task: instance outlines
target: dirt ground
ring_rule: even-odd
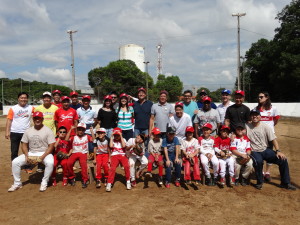
[[[74,188],[70,186],[65,187],[61,186],[61,177],[57,187],[49,187],[46,192],[39,192],[40,183],[42,174],[36,173],[30,176],[22,172],[23,189],[8,194],[7,190],[13,182],[11,174],[10,151],[10,142],[4,138],[5,118],[0,117],[0,135],[1,141],[0,166],[1,170],[0,177],[0,224],[203,224],[299,224],[300,218],[300,190],[290,191],[277,187],[280,182],[278,168],[275,164],[272,168],[272,183],[264,185],[263,189],[259,191],[252,186],[219,189],[215,187],[200,186],[199,189],[183,185],[177,189],[173,184],[170,189],[160,187],[153,181],[149,181],[149,188],[144,188],[144,182],[138,183],[137,187],[128,192],[125,187],[125,182],[122,169],[118,171],[117,180],[111,193],[106,193],[104,186],[97,190],[94,184],[89,185],[87,189],[82,189],[79,181]],[[292,181],[296,187],[300,188],[300,158],[299,154],[300,138],[300,120],[282,119],[276,128],[280,149],[288,156]],[[79,173],[76,179],[80,179]]]

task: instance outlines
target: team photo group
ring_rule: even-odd
[[[106,192],[111,192],[115,181],[116,172],[124,174],[126,180],[125,189],[137,188],[137,182],[152,183],[160,187],[170,188],[191,185],[198,187],[202,185],[217,186],[221,188],[252,185],[260,191],[263,187],[263,183],[271,181],[271,167],[279,167],[280,177],[280,187],[290,190],[296,190],[290,180],[288,160],[278,143],[274,129],[280,118],[279,111],[272,105],[270,95],[263,91],[257,95],[257,106],[251,110],[244,104],[245,92],[239,89],[233,93],[225,88],[220,96],[221,104],[216,105],[203,89],[199,94],[199,99],[193,101],[193,91],[185,90],[180,101],[173,104],[168,103],[168,92],[164,90],[160,92],[157,104],[147,100],[147,90],[142,87],[136,90],[136,96],[113,92],[103,97],[103,104],[98,111],[91,106],[91,96],[87,95],[80,96],[75,90],[65,97],[58,89],[51,92],[45,91],[42,95],[42,104],[34,107],[28,103],[29,95],[24,92],[18,93],[18,103],[9,109],[7,117],[5,136],[11,142],[11,158],[13,183],[7,192],[14,192],[22,187],[21,173],[25,170],[28,174],[36,173],[43,173],[40,191],[46,191],[48,187],[60,185],[74,187],[79,180],[83,189],[92,184],[97,188],[105,187]],[[76,170],[80,170],[80,174],[76,174]],[[62,176],[56,175],[61,172]],[[91,170],[91,166],[96,170]]]

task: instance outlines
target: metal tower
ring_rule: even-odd
[[[162,70],[162,45],[161,43],[156,46],[157,48],[158,55],[157,68],[157,77],[158,75],[163,73]]]

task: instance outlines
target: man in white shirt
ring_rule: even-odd
[[[227,89],[224,89],[222,92],[222,97],[221,95],[222,103],[217,106],[217,110],[220,116],[221,124],[222,125],[224,125],[225,115],[226,111],[228,107],[234,104],[231,100],[231,91]]]

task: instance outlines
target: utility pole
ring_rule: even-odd
[[[148,67],[149,61],[144,61],[146,62],[142,62],[146,65],[146,85],[147,99],[148,101]]]
[[[4,88],[4,79],[2,79],[2,108],[4,109],[3,105],[4,106],[5,105],[4,98],[4,90],[3,92]]]
[[[161,43],[156,46],[157,48],[158,57],[157,66],[157,76],[163,73],[162,70],[162,45]]]
[[[247,14],[245,13],[233,13],[232,16],[236,16],[238,21],[237,30],[237,40],[238,38],[237,45],[237,50],[238,48],[237,55],[237,70],[238,86],[238,90],[242,89],[241,88],[240,81],[240,17],[244,16]]]
[[[73,43],[73,33],[76,33],[77,31],[78,30],[72,31],[73,30],[68,30],[67,33],[69,33],[70,37],[71,45],[71,51],[72,65],[71,63],[72,71],[72,88],[74,92],[76,90],[75,81],[75,75],[74,62],[74,58]]]
[[[240,68],[242,71],[242,80],[243,80],[242,82],[243,86],[242,84],[243,88],[242,90],[245,91],[245,78],[244,63],[245,57],[241,56],[240,55],[240,59],[244,60],[242,62],[241,68]]]

